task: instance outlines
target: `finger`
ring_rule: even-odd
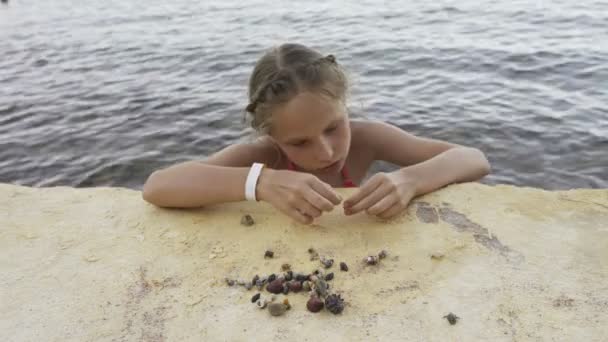
[[[339,204],[342,200],[341,196],[329,185],[319,180],[320,179],[316,179],[310,183],[310,184],[314,191],[318,193],[322,197],[330,202],[331,208],[327,208],[330,210],[333,209],[333,206]],[[328,206],[324,205],[324,209]]]
[[[305,199],[301,199],[297,204],[297,209],[304,214],[313,217],[317,217],[321,216],[321,211],[306,200]]]
[[[388,195],[390,196],[386,196],[378,201],[367,209],[366,212],[371,215],[377,215],[387,210],[393,206],[397,201],[398,203],[398,197],[394,195]]]
[[[405,208],[405,206],[399,201],[396,203],[391,207],[378,215],[378,217],[385,219],[388,219],[393,217],[397,215],[402,212]]]
[[[352,196],[344,202],[344,207],[347,208],[355,206],[357,203],[370,194],[380,186],[382,182],[382,178],[376,175],[374,176],[368,181]]]
[[[380,201],[387,196],[390,192],[390,188],[381,186],[371,193],[356,204],[349,208],[348,207],[350,213],[354,214],[364,210],[368,209]]]
[[[312,223],[313,219],[312,217],[305,214],[292,207],[290,207],[286,209],[286,214],[287,214],[295,220],[300,223],[304,224],[308,224]]]

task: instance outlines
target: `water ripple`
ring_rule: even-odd
[[[511,2],[407,3],[391,0],[379,4],[371,0],[345,3],[339,0],[278,3],[269,11],[268,3],[257,0],[241,2],[178,0],[169,3],[156,0],[119,2],[84,3],[73,0],[59,0],[51,2],[12,2],[0,10],[0,182],[40,186],[123,186],[139,188],[152,170],[183,160],[202,158],[227,145],[248,138],[249,132],[242,121],[247,79],[256,59],[268,46],[285,41],[298,41],[334,54],[349,71],[353,85],[350,108],[358,116],[390,122],[416,134],[482,148],[492,162],[494,174],[483,180],[487,183],[504,183],[558,189],[581,187],[608,188],[608,46],[604,44],[608,31],[608,5],[605,1]],[[391,170],[391,166],[379,162],[373,170]]]

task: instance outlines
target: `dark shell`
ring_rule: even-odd
[[[285,277],[284,277],[286,281],[291,281],[293,278],[293,272],[290,270],[285,273]]]
[[[325,274],[325,279],[326,281],[330,281],[334,278],[334,274],[332,271],[330,274],[329,272],[326,276]]]
[[[283,292],[283,282],[279,280],[274,280],[267,285],[266,288],[267,291],[275,294],[279,294]]]
[[[274,252],[270,250],[267,250],[265,253],[264,257],[267,258],[273,258],[274,256]]]
[[[231,279],[227,278],[225,279],[228,286],[232,286],[235,285],[235,281]]]
[[[311,261],[317,259],[319,255],[318,256],[318,252],[312,247],[308,249],[308,253],[310,254],[310,259]]]
[[[283,286],[283,294],[287,295],[289,293],[290,289],[287,283],[284,283]]]
[[[340,262],[340,270],[342,271],[346,271],[344,272],[348,271],[348,267],[346,263],[344,262]]]
[[[268,281],[269,283],[277,279],[277,278],[276,274],[272,274],[268,277]]]
[[[318,312],[323,309],[324,305],[323,301],[321,300],[316,296],[311,296],[307,303],[307,308],[309,311],[314,313]]]
[[[247,214],[241,218],[241,224],[245,226],[251,226],[255,223],[251,215]]]
[[[255,284],[258,289],[261,290],[262,290],[263,286],[264,286],[264,282],[260,279],[259,278],[256,282],[256,284]]]
[[[332,312],[334,314],[341,314],[344,309],[344,300],[339,296],[341,295],[334,294],[330,294],[325,300],[325,307],[326,307],[328,311]]]
[[[382,250],[378,255],[379,258],[382,259],[386,258],[388,254],[389,253],[385,250]]]
[[[259,299],[261,295],[261,293],[259,293],[255,294],[251,299],[251,302],[254,303],[258,300],[259,300]]]
[[[326,282],[322,279],[316,279],[318,280],[314,281],[315,289],[318,295],[324,298],[327,294],[328,287]]]
[[[459,317],[454,314],[450,312],[448,315],[444,316],[444,318],[446,318],[451,325],[455,325],[457,322],[459,318]]]
[[[255,285],[260,278],[259,275],[256,274],[253,278],[251,282]]]
[[[301,291],[302,289],[302,283],[298,281],[290,281],[288,284],[290,291],[297,293]]]
[[[298,281],[303,281],[308,280],[308,275],[300,274],[302,273],[297,273],[295,276],[295,280]]]
[[[287,263],[286,263],[281,266],[281,267],[283,271],[287,271],[291,270],[291,265]]]

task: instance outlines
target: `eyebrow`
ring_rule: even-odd
[[[295,137],[287,140],[286,143],[294,143],[303,141],[308,139],[308,137]],[[334,125],[340,123],[338,122],[342,121],[342,118],[338,118],[340,119],[336,119],[330,122],[326,128],[323,130],[325,130]]]

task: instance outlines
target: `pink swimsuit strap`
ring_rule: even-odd
[[[346,167],[346,166],[341,170],[341,174],[343,179],[343,187],[356,187],[356,184],[350,179],[348,171]],[[296,169],[295,165],[290,161],[288,161],[287,169],[290,170],[295,171]]]

